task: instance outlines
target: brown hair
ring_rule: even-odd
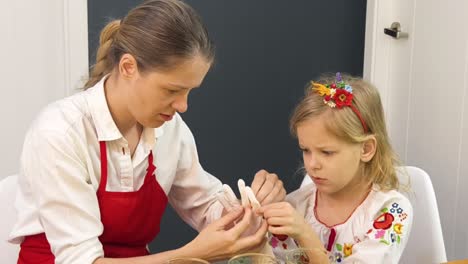
[[[364,164],[363,170],[365,178],[361,180],[366,183],[375,183],[383,190],[399,189],[399,184],[395,168],[400,164],[399,160],[390,143],[387,131],[386,126],[383,108],[378,90],[371,84],[360,78],[344,75],[342,77],[346,84],[352,86],[353,97],[352,102],[359,112],[367,126],[367,133],[364,132],[363,126],[358,117],[349,106],[338,109],[332,108],[324,103],[324,98],[312,90],[312,82],[306,88],[306,95],[296,107],[290,119],[290,130],[293,135],[297,137],[297,127],[303,122],[323,114],[327,115],[325,126],[329,132],[340,139],[350,143],[363,143],[368,135],[374,135],[377,142],[376,152],[372,160]],[[335,82],[335,77],[324,75],[315,83],[330,84]]]
[[[122,55],[127,53],[133,55],[136,59],[139,71],[143,72],[152,69],[171,69],[180,60],[190,58],[196,55],[202,55],[211,63],[214,58],[214,46],[199,16],[190,6],[179,0],[150,0],[144,2],[130,11],[124,19],[111,21],[102,29],[100,36],[100,45],[97,52],[95,65],[91,69],[89,79],[85,85],[85,89],[94,85],[117,65]]]

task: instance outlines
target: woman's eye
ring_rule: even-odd
[[[178,90],[174,90],[168,89],[167,90],[169,94],[174,94],[178,93]]]
[[[323,150],[322,153],[327,156],[334,154],[332,153],[334,152],[330,151]]]
[[[309,150],[308,149],[300,148],[301,152],[306,153],[308,153]]]

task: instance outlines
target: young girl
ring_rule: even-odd
[[[388,138],[381,101],[377,89],[362,79],[349,77],[343,78],[338,72],[335,78],[324,78],[318,82],[311,82],[304,98],[296,108],[290,121],[291,132],[298,138],[299,147],[302,151],[305,170],[313,182],[288,195],[285,202],[272,204],[262,207],[259,211],[267,220],[272,235],[269,241],[277,257],[284,260],[288,250],[298,247],[320,249],[310,258],[312,263],[397,263],[407,242],[412,222],[412,207],[407,198],[397,191],[399,186],[395,168],[397,160]]]

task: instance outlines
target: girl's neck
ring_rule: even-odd
[[[117,73],[113,72],[108,76],[104,83],[104,88],[106,100],[112,117],[115,123],[121,134],[125,136],[130,131],[137,129],[138,130],[142,130],[141,126],[131,114],[127,107],[126,100],[126,94],[123,85],[119,79]]]
[[[370,192],[370,188],[367,189],[363,188],[355,188],[356,193],[347,192],[343,192],[338,195],[333,195],[322,193],[317,190],[314,211],[315,216],[319,222],[330,228],[340,225],[348,221],[355,211],[364,201]]]
[[[324,193],[317,190],[317,198],[321,206],[327,206],[336,208],[343,207],[350,207],[354,208],[360,205],[364,200],[367,196],[372,186],[370,183],[366,184],[361,182],[352,184],[351,182],[341,190],[335,193]]]

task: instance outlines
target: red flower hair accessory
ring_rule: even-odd
[[[357,108],[352,104],[353,94],[352,87],[344,82],[340,73],[338,71],[336,74],[336,81],[331,84],[323,84],[312,82],[312,90],[324,98],[324,103],[333,108],[338,108],[340,109],[346,106],[350,107],[360,120],[363,127],[365,133],[367,133],[367,127],[365,122]]]

